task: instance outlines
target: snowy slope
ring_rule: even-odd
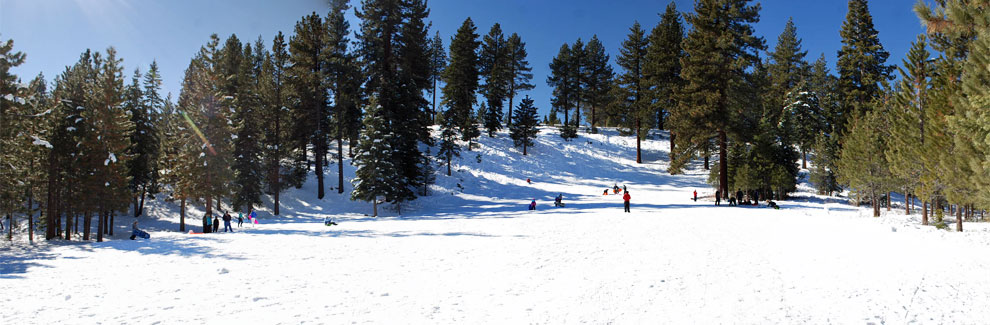
[[[353,202],[329,189],[325,200],[315,200],[315,179],[283,196],[282,216],[275,217],[262,210],[262,224],[237,229],[235,233],[196,235],[177,233],[177,208],[164,202],[151,202],[150,216],[138,219],[152,233],[152,240],[126,241],[123,225],[109,242],[80,244],[41,243],[31,246],[22,241],[0,247],[0,324],[60,323],[286,323],[679,323],[990,323],[990,310],[984,307],[990,296],[990,231],[985,223],[966,223],[967,233],[953,233],[920,226],[916,216],[903,216],[899,210],[872,219],[870,211],[804,192],[778,210],[753,207],[714,207],[710,200],[689,201],[692,190],[710,196],[712,191],[703,183],[708,174],[696,163],[686,175],[666,175],[668,143],[661,134],[643,142],[644,164],[635,164],[635,139],[609,130],[563,143],[553,129],[544,129],[529,156],[522,156],[503,132],[495,138],[482,137],[480,149],[462,152],[453,176],[439,176],[429,195],[372,219],[370,203]],[[615,183],[628,186],[632,196],[632,213],[622,213],[620,195],[600,195]],[[320,222],[325,215],[336,215],[341,225],[327,228]],[[566,208],[552,208],[552,197],[563,193]],[[336,184],[336,166],[329,166],[328,185]],[[534,198],[540,203],[536,212],[524,208]],[[202,212],[191,207],[190,217],[202,216]]]

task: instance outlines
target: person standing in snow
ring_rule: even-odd
[[[693,192],[693,201],[697,202],[695,201],[697,201],[697,192],[695,189]]]
[[[535,199],[533,199],[530,204],[528,208],[528,210],[536,210],[536,204]]]
[[[239,212],[238,215],[238,227],[241,227],[243,222],[243,216],[242,212]]]
[[[720,191],[716,191],[715,198],[715,205],[718,206],[720,205],[721,192]]]
[[[209,214],[204,214],[203,221],[203,233],[210,233],[211,231],[212,225],[210,217],[209,219]]]
[[[625,191],[624,196],[623,194],[624,206],[624,212],[629,213],[630,213],[630,201],[631,197],[628,191]]]
[[[212,222],[212,232],[216,233],[219,232],[219,216],[218,218],[217,214],[214,214]]]
[[[223,216],[224,226],[224,232],[233,232],[232,226],[231,225],[232,217],[226,210]]]

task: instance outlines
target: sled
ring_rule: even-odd
[[[560,203],[556,203],[555,201],[555,207],[564,207],[565,205],[565,204],[561,202]]]
[[[137,237],[139,237],[145,239],[150,239],[150,234],[144,231],[138,230],[139,231],[132,232],[130,239],[133,240]]]

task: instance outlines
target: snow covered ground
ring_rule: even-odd
[[[751,207],[715,207],[710,200],[689,201],[692,190],[711,197],[701,165],[693,165],[688,175],[672,176],[665,174],[669,143],[662,137],[644,142],[644,164],[635,164],[635,140],[610,130],[563,143],[553,130],[544,129],[529,156],[521,156],[504,133],[493,139],[482,136],[480,149],[463,152],[452,177],[439,176],[432,194],[376,218],[369,217],[371,204],[351,201],[331,190],[323,201],[315,199],[315,180],[283,196],[282,216],[274,217],[263,211],[261,225],[237,228],[235,233],[195,235],[179,233],[175,206],[152,201],[149,216],[137,219],[153,235],[151,240],[128,241],[124,216],[113,239],[103,243],[3,243],[0,252],[0,324],[96,323],[184,324],[212,323],[470,323],[818,323],[940,323],[989,324],[990,291],[990,227],[985,223],[966,223],[964,233],[935,230],[897,209],[873,219],[870,211],[802,192],[794,201],[780,202],[781,210]],[[628,186],[632,199],[632,213],[623,213],[620,195],[602,196],[602,191],[616,183]],[[326,227],[321,223],[325,215],[337,216],[340,226]],[[553,208],[552,197],[562,192],[566,208]],[[330,167],[328,186],[335,185],[336,168]],[[537,211],[525,210],[531,199],[539,201]],[[193,209],[192,218],[203,214]]]

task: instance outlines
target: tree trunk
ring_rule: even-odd
[[[802,169],[807,169],[807,154],[806,150],[802,147],[802,158],[803,156],[802,163]]]
[[[962,205],[957,205],[956,208],[956,228],[957,232],[963,232],[962,213],[963,208]]]
[[[9,212],[7,215],[8,223],[8,241],[12,241],[12,230],[14,226],[12,216]]]
[[[140,216],[139,209],[138,194],[136,193],[135,192],[133,196],[132,194],[133,202],[133,214],[135,218],[139,217]]]
[[[597,126],[596,109],[593,105],[589,108],[591,109],[591,129],[593,134],[597,134],[597,131],[596,124]]]
[[[669,157],[671,166],[672,165],[675,159],[675,143],[676,135],[672,130],[670,133],[670,150]]]
[[[185,228],[186,206],[186,200],[184,197],[181,199],[180,208],[180,232],[185,232]]]
[[[727,193],[728,189],[728,185],[727,164],[728,161],[727,156],[727,136],[725,130],[718,130],[719,146],[719,187],[722,193]]]
[[[451,176],[451,158],[448,154],[448,156],[446,160],[447,172],[447,176]]]
[[[891,193],[889,190],[886,194],[886,203],[887,211],[890,212],[891,210],[892,203],[891,198]]]
[[[343,185],[344,187],[343,164],[343,150],[342,145],[343,141],[342,134],[342,120],[338,125],[338,133],[337,137],[338,151],[338,194],[342,194],[344,192]]]
[[[86,212],[86,214],[84,218],[83,233],[83,240],[86,241],[90,240],[91,225],[92,217],[92,212]]]
[[[54,151],[50,149],[48,160],[48,169],[49,173],[48,178],[48,189],[46,207],[48,211],[47,215],[50,216],[46,220],[47,227],[46,230],[46,240],[50,240],[55,238],[59,229],[56,224],[58,219],[59,214],[56,211],[58,207],[58,203],[56,198],[58,189],[57,182],[57,175],[58,175]]]
[[[142,185],[142,189],[140,202],[140,206],[138,212],[138,216],[143,215],[143,214],[145,199],[147,195],[147,185]]]
[[[105,212],[103,209],[102,204],[100,204],[100,208],[97,212],[97,231],[96,238],[97,242],[102,242],[105,229]]]
[[[377,204],[378,206],[377,198],[373,198],[373,217],[377,217]]]
[[[710,170],[710,158],[707,154],[704,158],[704,166],[705,170]]]
[[[928,214],[928,203],[927,201],[923,201],[922,216],[922,225],[926,225],[925,226],[929,225]]]
[[[905,215],[909,215],[911,214],[910,199],[911,195],[909,194],[905,194]],[[905,193],[907,193],[906,190]]]
[[[636,119],[636,162],[638,163],[642,163],[641,154],[641,139],[640,132],[641,128],[640,123],[640,119],[638,116]]]
[[[527,147],[525,143],[523,143],[523,153],[525,157],[527,154]]]
[[[115,211],[111,210],[110,212],[109,227],[108,225],[109,233],[108,231],[109,236],[113,236],[113,232],[115,215]]]

